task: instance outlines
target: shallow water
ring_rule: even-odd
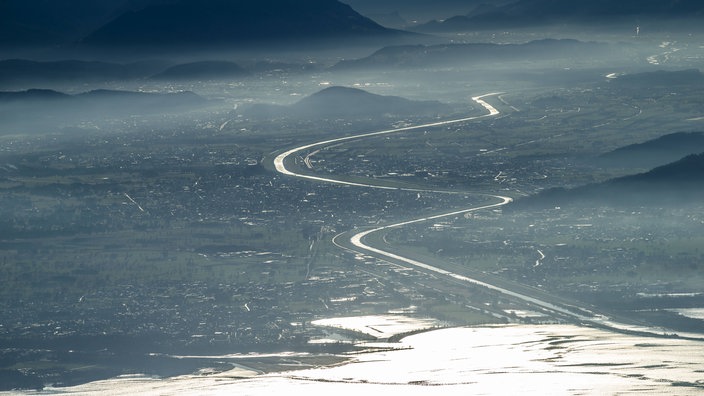
[[[430,331],[405,338],[400,345],[409,349],[359,354],[352,363],[339,366],[265,375],[244,379],[236,379],[237,373],[227,373],[211,376],[187,376],[162,380],[134,377],[102,381],[71,388],[48,390],[39,394],[114,395],[162,395],[171,394],[200,395],[268,395],[280,392],[304,392],[308,395],[328,395],[332,392],[363,392],[412,395],[459,393],[479,395],[486,394],[580,395],[629,394],[692,395],[704,393],[704,342],[667,338],[654,338],[619,334],[596,329],[566,325],[455,328]]]

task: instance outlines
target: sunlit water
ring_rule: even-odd
[[[683,316],[696,319],[704,320],[704,308],[681,308],[677,309],[670,309],[670,311],[675,312]]]
[[[136,377],[112,379],[70,388],[47,390],[39,394],[116,395],[162,395],[173,394],[196,395],[210,394],[238,395],[304,394],[309,395],[329,395],[333,392],[367,392],[371,394],[465,394],[602,395],[625,394],[691,395],[704,394],[704,343],[680,339],[643,337],[619,334],[596,329],[566,325],[530,326],[511,326],[440,329],[407,337],[400,344],[404,349],[356,355],[352,362],[341,366],[263,375],[252,378],[236,379],[248,373],[236,372],[210,376],[188,376],[161,380]]]

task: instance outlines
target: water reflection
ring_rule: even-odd
[[[685,395],[704,393],[702,342],[668,338],[655,338],[618,334],[595,329],[567,325],[511,326],[440,329],[403,338],[399,349],[360,354],[351,363],[338,366],[264,375],[249,379],[236,378],[236,373],[222,373],[216,376],[191,376],[159,380],[132,377],[94,383],[68,389],[48,391],[43,394],[107,394],[111,395],[146,394],[210,394],[267,395],[279,392],[305,392],[310,395],[360,391],[377,393],[413,395],[442,394],[460,392],[467,394],[537,394],[593,395],[634,393]]]

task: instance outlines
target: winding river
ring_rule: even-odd
[[[538,297],[500,286],[452,272],[439,267],[372,246],[364,241],[372,234],[405,226],[464,214],[477,211],[496,208],[512,202],[512,198],[500,195],[482,194],[467,192],[468,193],[496,199],[495,203],[457,210],[432,216],[417,218],[366,230],[353,234],[349,232],[339,234],[332,240],[336,246],[361,254],[371,255],[397,265],[408,266],[420,271],[429,272],[453,282],[459,282],[469,286],[482,287],[545,310],[564,318],[568,318],[576,323],[590,325],[625,332],[663,336],[663,329],[622,323],[584,307],[579,307],[548,301],[543,297]],[[287,165],[292,157],[307,151],[315,151],[330,145],[373,137],[461,123],[499,115],[500,111],[486,101],[485,98],[494,97],[503,93],[490,93],[479,96],[471,98],[488,112],[486,114],[424,124],[355,135],[315,142],[290,149],[275,157],[274,164],[276,171],[284,175],[312,181],[359,187],[401,191],[448,192],[428,189],[389,187],[385,185],[375,184],[371,181],[367,183],[349,181],[331,176],[318,176],[300,173],[293,170]],[[701,335],[691,335],[687,338],[701,339]],[[306,158],[313,154],[309,153]]]

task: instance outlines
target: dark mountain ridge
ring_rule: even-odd
[[[305,1],[285,0],[230,1],[226,0],[177,0],[171,3],[148,6],[140,10],[127,12],[98,29],[82,41],[86,44],[99,47],[202,46],[212,47],[245,45],[266,42],[293,42],[304,39],[342,39],[398,36],[401,32],[387,29],[356,12],[350,7],[335,0],[309,0]]]
[[[558,206],[577,205],[596,206],[601,205],[630,206],[637,205],[656,206],[676,204],[701,203],[704,192],[704,153],[690,155],[670,164],[655,168],[647,172],[613,179],[601,183],[591,184],[570,189],[558,188],[549,189],[532,196],[517,200],[511,207],[515,208],[548,208]]]
[[[670,164],[658,167],[646,173],[614,179],[613,183],[618,184],[641,183],[659,183],[663,185],[681,186],[696,186],[699,190],[704,189],[704,153],[689,155],[680,160]]]
[[[2,0],[0,4],[0,47],[42,46],[66,44],[77,41],[123,13],[133,10],[138,10],[149,5],[169,2],[174,0],[61,0]]]
[[[608,166],[625,168],[629,167],[642,168],[651,168],[664,165],[678,160],[686,156],[704,152],[704,132],[677,132],[660,137],[652,140],[619,148],[615,150],[604,154],[599,157],[601,164]]]

